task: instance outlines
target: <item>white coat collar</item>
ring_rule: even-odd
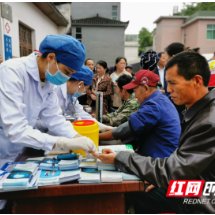
[[[39,82],[40,85],[40,81],[39,70],[36,58],[37,58],[37,54],[36,56],[35,53],[33,53],[28,56],[24,58],[24,60],[26,64],[26,69],[28,73],[35,81]],[[56,85],[51,84],[47,79],[46,81],[47,83],[45,84],[44,89],[49,90],[53,90],[55,86]],[[39,90],[40,92],[40,89]]]
[[[31,54],[25,58],[26,65],[26,69],[28,73],[32,76],[33,79],[39,82],[40,82],[39,71],[39,70],[36,58],[37,56],[36,57],[35,53],[33,53]]]
[[[65,83],[59,86],[59,87],[61,91],[62,96],[63,95],[65,107],[67,107],[67,101],[68,97],[67,90],[67,83]]]

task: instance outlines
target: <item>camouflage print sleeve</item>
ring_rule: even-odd
[[[128,105],[119,113],[114,117],[110,118],[110,122],[111,126],[118,126],[122,124],[127,121],[128,121],[129,118],[131,114],[136,112],[140,108],[139,103],[135,102],[136,103],[131,103]]]
[[[110,119],[107,115],[103,115],[102,118],[102,122],[105,123],[110,123]]]

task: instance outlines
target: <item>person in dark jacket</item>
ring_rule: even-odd
[[[208,85],[210,77],[210,72],[208,64],[205,58],[199,54],[194,52],[183,52],[174,56],[166,65],[166,79],[168,83],[168,91],[174,103],[180,105],[185,104],[187,110],[181,125],[182,131],[179,142],[178,148],[173,152],[171,156],[164,159],[158,158],[154,159],[150,157],[141,156],[135,153],[119,152],[118,154],[112,153],[110,149],[103,150],[103,154],[91,153],[105,163],[114,163],[115,168],[123,172],[128,172],[136,175],[144,181],[148,181],[151,185],[156,187],[148,193],[144,192],[135,193],[134,197],[136,213],[169,213],[173,211],[181,213],[215,213],[215,204],[210,204],[215,201],[214,193],[211,193],[207,196],[196,197],[196,204],[187,204],[184,198],[167,198],[166,193],[170,180],[205,180],[205,182],[215,181],[215,90],[208,92]],[[201,203],[209,201],[209,204]],[[165,205],[166,210],[163,209]]]

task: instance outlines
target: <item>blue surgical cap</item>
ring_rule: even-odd
[[[150,50],[146,52],[141,55],[140,65],[141,65],[143,69],[153,71],[157,66],[159,59],[158,54],[154,51]]]
[[[74,70],[79,71],[84,63],[84,62],[86,55],[85,46],[76,39],[74,37],[67,35],[48,35],[41,43],[39,49],[39,50],[42,54],[49,53],[55,53],[57,60],[61,63]]]
[[[87,85],[91,85],[93,78],[93,73],[91,69],[86,66],[82,66],[81,70],[76,73],[74,73],[69,77],[75,79],[79,81],[83,81],[85,85],[86,84]]]

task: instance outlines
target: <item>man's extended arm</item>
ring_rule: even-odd
[[[114,162],[116,169],[124,172],[128,172],[136,175],[143,180],[145,180],[154,185],[161,188],[167,189],[170,180],[194,179],[205,170],[214,162],[215,158],[215,149],[214,145],[215,139],[214,132],[215,134],[215,127],[210,124],[204,124],[206,125],[197,126],[193,129],[187,134],[183,143],[169,158],[162,159],[160,158],[154,159],[150,157],[145,157],[134,153],[120,152],[117,155]]]

